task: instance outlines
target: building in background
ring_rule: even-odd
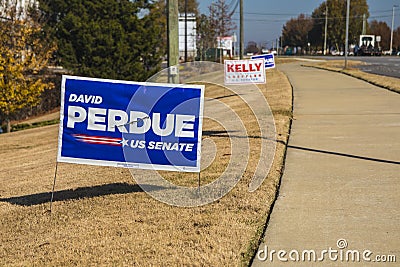
[[[196,29],[196,19],[195,14],[191,13],[190,12],[187,16],[187,52],[188,58],[192,58],[194,59],[197,53],[197,45],[196,40],[197,36]],[[179,56],[180,58],[184,58],[185,54],[185,15],[180,13],[179,18]]]
[[[218,47],[219,49],[223,49],[223,56],[229,56],[231,59],[233,55],[233,50],[234,36],[226,36],[224,37],[217,37],[217,41]]]

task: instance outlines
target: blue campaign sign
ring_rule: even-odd
[[[145,83],[67,76],[63,76],[62,83],[58,156],[57,160],[61,162],[107,166],[192,172],[200,172],[200,165],[202,126],[202,119],[204,100],[204,85],[184,85]]]
[[[275,65],[274,54],[270,53],[271,54],[256,55],[251,57],[251,59],[265,59],[265,69],[271,68],[275,68]]]

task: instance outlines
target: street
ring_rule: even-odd
[[[400,57],[392,56],[370,57],[354,57],[352,56],[347,58],[350,60],[362,61],[368,63],[368,65],[360,66],[360,70],[370,73],[382,75],[387,76],[400,78]],[[315,59],[336,60],[340,59],[344,59],[344,57],[338,57],[331,56],[327,57],[315,57]]]

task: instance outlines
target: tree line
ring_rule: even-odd
[[[27,7],[21,6],[18,0],[0,0],[0,125],[7,124],[6,131],[11,130],[10,121],[22,119],[58,107],[60,102],[60,76],[54,72],[61,66],[64,73],[82,76],[144,81],[161,69],[161,64],[166,55],[167,50],[166,21],[166,0],[40,0]],[[232,10],[225,0],[216,0],[209,8],[210,16],[199,14],[197,0],[179,0],[179,12],[183,14],[186,10],[190,13],[195,13],[197,18],[198,47],[201,51],[216,46],[216,37],[229,35],[236,26],[231,20]]]
[[[346,5],[346,1],[340,0],[327,0],[322,3],[312,12],[311,17],[301,13],[297,18],[292,18],[283,25],[282,41],[283,46],[307,48],[310,43],[311,48],[317,51],[323,50],[325,41],[325,28],[327,25],[327,49],[344,51],[345,41]],[[390,46],[390,35],[391,29],[385,22],[374,20],[368,23],[369,13],[369,7],[366,0],[352,0],[351,4],[349,22],[349,44],[358,44],[359,38],[364,29],[365,33],[382,37],[380,44],[383,50],[388,50]],[[394,32],[393,47],[400,50],[400,26]]]
[[[18,120],[59,106],[60,90],[60,75],[55,75],[54,67],[62,67],[64,71],[74,75],[105,78],[144,81],[161,69],[161,64],[167,53],[166,18],[166,0],[41,0],[28,8],[21,8],[18,0],[0,0],[0,124],[5,122],[10,130],[9,120]],[[286,22],[283,28],[282,38],[279,43],[288,47],[309,47],[317,52],[324,48],[325,26],[327,24],[327,49],[343,50],[345,37],[346,0],[326,0],[317,7],[310,16],[303,14]],[[197,45],[200,60],[208,49],[217,47],[217,36],[230,36],[237,26],[232,20],[232,15],[236,10],[238,1],[214,0],[208,8],[210,15],[200,14],[197,0],[179,0],[179,11],[182,15],[186,10],[197,15]],[[351,0],[349,43],[357,44],[364,27],[368,34],[380,35],[382,39],[380,45],[385,50],[389,49],[390,35],[390,27],[384,22],[374,20],[369,23],[369,8],[366,0]],[[393,48],[400,49],[400,27],[394,31]],[[251,42],[247,50],[257,53],[257,43]]]

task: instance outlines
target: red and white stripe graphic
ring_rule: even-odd
[[[73,136],[79,141],[86,143],[95,144],[106,145],[119,146],[123,145],[121,143],[122,139],[120,138],[116,138],[97,136],[92,136],[80,134],[74,134]]]

